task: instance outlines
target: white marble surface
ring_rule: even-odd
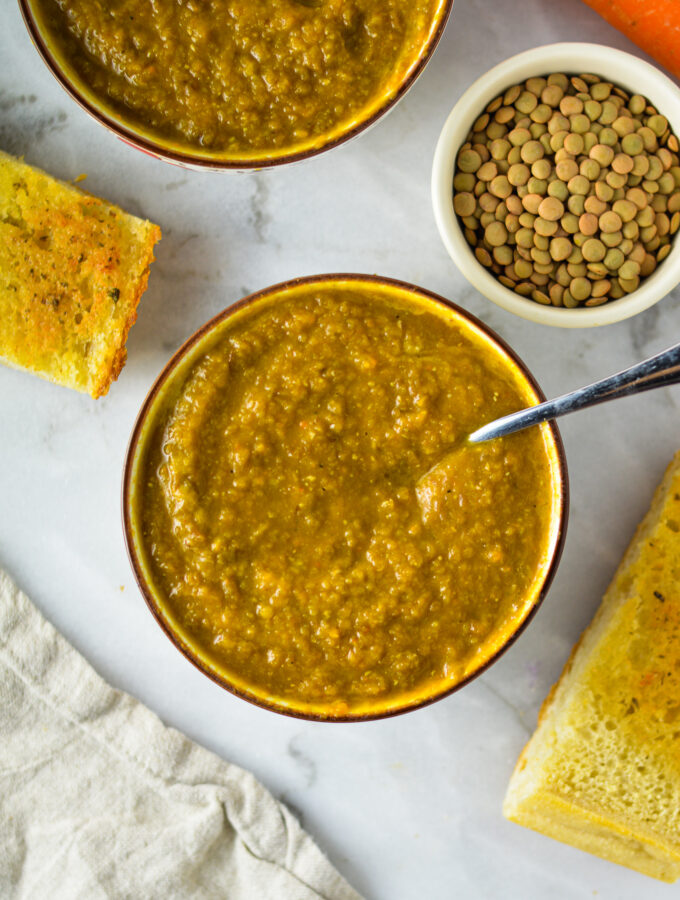
[[[247,292],[295,275],[327,271],[365,271],[400,277],[444,294],[483,318],[517,349],[550,395],[625,366],[679,339],[680,292],[633,320],[599,330],[568,332],[530,324],[499,310],[470,288],[453,266],[438,239],[429,202],[429,171],[436,137],[448,111],[472,79],[511,53],[554,40],[588,39],[639,52],[578,0],[459,0],[435,59],[401,105],[371,132],[345,148],[292,169],[246,176],[189,173],[157,162],[122,144],[86,116],[59,88],[31,46],[14,3],[0,0],[0,146],[66,179],[88,172],[87,188],[163,225],[164,236],[129,344],[129,363],[107,397],[97,402],[5,368],[0,374],[0,560],[44,612],[109,681],[139,697],[167,721],[221,755],[251,769],[293,808],[347,878],[371,900],[444,900],[456,896],[480,898],[650,900],[671,895],[672,889],[505,822],[501,801],[513,764],[536,719],[537,710],[583,627],[587,624],[670,456],[680,445],[680,388],[667,389],[573,416],[563,426],[572,490],[571,520],[564,558],[553,588],[527,632],[491,670],[457,695],[417,713],[381,722],[342,726],[299,722],[259,710],[221,691],[180,656],[153,621],[134,584],[123,547],[119,506],[121,466],[134,416],[151,382],[170,354],[199,324]]]

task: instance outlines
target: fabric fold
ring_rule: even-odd
[[[361,900],[358,894],[342,879],[299,823],[249,772],[226,762],[174,730],[133,697],[110,687],[44,618],[4,572],[0,571],[0,680],[2,696],[0,711],[0,896],[11,898],[150,898],[224,898],[246,900]]]

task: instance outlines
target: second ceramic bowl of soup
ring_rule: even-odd
[[[261,168],[304,159],[344,142],[374,123],[408,90],[429,60],[443,32],[454,0],[367,0],[361,3],[270,0],[265,4],[213,0],[212,4],[133,1],[112,5],[86,0],[65,5],[48,0],[20,0],[23,15],[36,47],[55,76],[83,108],[127,142],[152,155],[189,167],[224,169]]]
[[[465,437],[479,425],[543,397],[524,365],[488,328],[446,300],[410,285],[370,276],[336,275],[296,280],[253,295],[212,320],[186,343],[163,371],[142,408],[130,445],[124,478],[124,522],[129,553],[139,585],[156,619],[186,656],[219,684],[244,698],[278,712],[335,722],[375,718],[420,707],[462,686],[492,662],[522,630],[544,596],[560,556],[567,518],[566,467],[557,428],[548,424],[481,445],[468,444]]]

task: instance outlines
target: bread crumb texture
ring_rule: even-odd
[[[161,237],[159,226],[132,216],[113,206],[0,152],[0,360],[13,367],[29,370],[51,381],[86,392],[95,398],[105,394],[125,363],[127,334],[136,317],[137,304],[147,284],[154,245]]]
[[[655,495],[650,511],[639,527],[593,621],[575,649],[559,681],[544,703],[537,730],[519,758],[505,801],[504,812],[509,819],[597,855],[670,883],[680,876],[680,452],[675,457]]]

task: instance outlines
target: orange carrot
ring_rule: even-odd
[[[583,0],[610,23],[677,77],[680,77],[680,0]]]

